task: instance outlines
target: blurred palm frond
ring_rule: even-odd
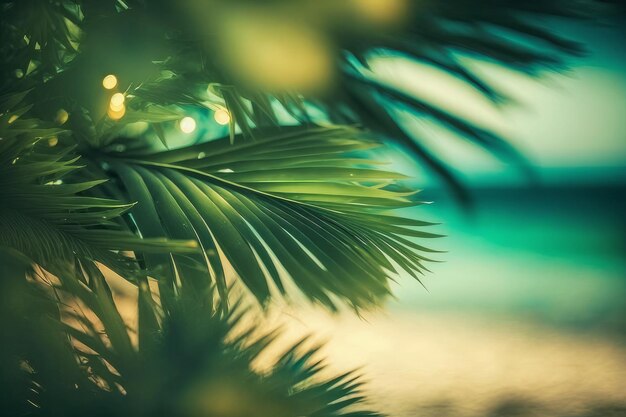
[[[133,342],[107,284],[100,272],[86,264],[81,271],[90,278],[60,275],[58,284],[47,282],[30,268],[30,261],[2,248],[0,255],[2,298],[0,318],[3,330],[11,330],[12,337],[3,342],[2,367],[3,388],[2,407],[14,415],[63,416],[124,416],[154,416],[158,415],[244,417],[252,416],[375,417],[378,413],[363,410],[362,382],[358,374],[350,372],[323,378],[320,373],[328,374],[322,361],[318,359],[319,350],[304,338],[279,355],[267,370],[260,370],[256,364],[277,337],[277,332],[264,332],[248,323],[249,312],[238,304],[226,314],[224,308],[209,302],[211,296],[201,299],[191,292],[181,291],[166,315],[153,304],[149,311],[158,319],[150,325],[140,324],[141,340],[138,348]],[[83,281],[97,283],[88,287]],[[140,291],[139,297],[151,296]]]

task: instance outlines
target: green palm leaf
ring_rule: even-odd
[[[54,106],[73,104],[72,128],[93,143],[105,142],[114,137],[124,123],[104,124],[107,95],[92,88],[101,81],[104,71],[118,72],[125,77],[129,89],[128,118],[139,115],[152,123],[159,137],[164,140],[162,122],[178,118],[177,109],[162,107],[174,105],[203,107],[207,105],[207,84],[229,110],[231,117],[231,138],[240,128],[246,138],[254,137],[256,129],[283,123],[285,109],[303,125],[312,121],[329,120],[337,124],[358,124],[389,140],[401,143],[416,160],[439,176],[461,201],[468,202],[469,196],[458,173],[451,169],[443,156],[428,147],[428,141],[408,130],[394,115],[397,108],[407,110],[418,118],[428,118],[497,157],[532,175],[531,164],[503,138],[470,120],[380,80],[368,67],[373,57],[402,56],[455,77],[496,103],[506,102],[507,96],[475,70],[467,58],[490,61],[504,68],[534,76],[546,71],[566,68],[566,58],[583,53],[581,45],[559,35],[544,23],[551,18],[584,19],[596,17],[612,2],[591,0],[575,2],[552,0],[538,2],[486,0],[479,7],[471,0],[409,2],[403,25],[393,30],[341,30],[327,34],[342,53],[337,56],[336,71],[339,78],[331,93],[323,96],[303,96],[291,91],[271,94],[240,85],[217,58],[221,45],[202,38],[200,30],[190,25],[186,8],[162,3],[103,1],[98,3],[64,1],[59,3],[39,0],[39,13],[29,13],[27,4],[9,2],[4,38],[13,40],[3,55],[10,72],[28,60],[44,63],[34,70],[37,75],[53,77],[33,91],[33,97]],[[70,22],[91,35],[82,43],[83,51],[63,72],[57,72],[58,61],[43,53],[55,46],[65,55],[74,57],[69,25],[50,25],[46,16],[52,12],[60,13]],[[42,37],[41,27],[55,40],[41,50],[23,44],[23,37],[38,39]],[[261,11],[284,11],[286,2],[257,2]],[[95,125],[106,139],[91,137]],[[45,108],[34,108],[37,115],[48,116]],[[143,43],[153,45],[148,51],[136,47]],[[213,7],[229,11],[229,6],[216,3]],[[129,45],[127,37],[136,40]],[[65,97],[62,102],[53,97]]]
[[[260,371],[253,366],[275,341],[278,332],[266,332],[248,324],[250,313],[238,303],[226,313],[224,308],[210,302],[211,296],[201,299],[184,290],[176,295],[170,310],[162,314],[153,303],[150,308],[159,321],[153,328],[146,328],[140,322],[138,332],[146,334],[138,346],[133,343],[106,281],[98,270],[86,264],[80,270],[81,278],[64,273],[59,275],[60,282],[52,287],[30,270],[28,259],[23,261],[14,253],[0,249],[1,296],[0,317],[4,329],[13,329],[13,337],[4,342],[4,350],[13,354],[0,356],[11,396],[2,396],[2,405],[7,410],[40,416],[79,416],[88,414],[98,416],[153,415],[247,417],[252,415],[262,417],[375,417],[381,415],[364,409],[361,377],[353,371],[322,378],[325,365],[319,358],[319,348],[304,339],[286,349],[267,371]],[[24,274],[30,275],[31,280],[24,280]],[[90,286],[84,285],[85,280],[95,284]]]
[[[408,93],[401,88],[382,81],[370,70],[369,62],[373,57],[398,56],[427,65],[441,72],[455,77],[495,103],[505,103],[509,98],[473,68],[471,59],[489,61],[507,69],[535,76],[547,70],[560,70],[566,67],[566,57],[581,55],[584,51],[583,45],[556,34],[540,23],[550,18],[584,19],[597,16],[603,5],[595,1],[573,3],[559,0],[537,2],[511,1],[486,1],[477,6],[472,0],[455,0],[444,2],[422,2],[414,5],[403,30],[392,35],[372,33],[345,46],[351,53],[342,69],[342,82],[330,101],[323,101],[330,118],[336,122],[357,122],[375,132],[401,144],[420,162],[442,180],[462,203],[469,204],[470,198],[460,178],[442,157],[429,149],[426,141],[404,126],[394,115],[395,110],[400,109],[410,112],[414,117],[430,119],[456,134],[461,140],[467,140],[498,158],[515,166],[532,178],[532,164],[502,137],[474,123],[471,119],[458,116],[426,100]]]
[[[289,286],[284,280],[291,279],[307,297],[333,307],[337,297],[359,307],[377,304],[389,291],[388,278],[401,269],[416,277],[424,270],[425,252],[430,251],[412,239],[438,236],[420,229],[430,223],[387,214],[395,209],[418,205],[411,192],[401,189],[396,182],[405,176],[380,169],[379,165],[362,157],[362,152],[381,145],[371,138],[364,140],[360,132],[354,129],[337,127],[293,128],[265,132],[254,142],[237,142],[233,145],[226,139],[166,152],[120,158],[109,157],[105,160],[124,186],[130,200],[139,202],[131,211],[139,232],[146,237],[166,236],[175,239],[195,239],[204,253],[172,256],[169,269],[161,283],[162,295],[173,294],[177,278],[199,288],[214,281],[222,297],[226,297],[227,281],[223,262],[227,261],[258,300],[265,303],[274,288],[283,294]],[[165,254],[145,258],[148,268],[171,259]]]
[[[122,214],[131,208],[132,204],[123,203],[113,199],[87,196],[83,195],[107,180],[73,181],[67,180],[82,168],[78,163],[79,157],[71,157],[72,148],[53,148],[48,145],[48,138],[59,133],[59,129],[49,127],[34,119],[21,119],[22,110],[12,110],[23,98],[22,93],[0,97],[0,138],[0,192],[2,196],[0,203],[0,246],[12,248],[23,253],[40,265],[51,268],[74,263],[75,258],[103,262],[119,272],[132,272],[134,262],[129,258],[121,255],[120,251],[179,251],[188,252],[196,250],[194,242],[168,242],[162,237],[150,240],[140,239],[128,231],[119,221]]]

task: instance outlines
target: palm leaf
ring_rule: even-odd
[[[18,118],[10,123],[0,119],[0,190],[2,197],[0,204],[0,245],[18,250],[39,264],[50,268],[73,263],[75,258],[103,262],[120,272],[133,270],[133,260],[121,255],[120,251],[196,251],[194,242],[168,242],[163,239],[140,239],[125,229],[118,219],[133,205],[106,198],[91,197],[83,194],[106,181],[100,180],[71,182],[66,179],[79,171],[78,157],[71,157],[72,148],[50,148],[47,138],[59,133],[58,129],[41,125],[39,120]],[[18,105],[23,95],[0,96],[1,119],[21,114],[11,108]]]
[[[420,137],[409,131],[393,115],[398,106],[419,118],[428,118],[527,173],[532,174],[530,163],[503,138],[472,122],[430,102],[410,95],[402,88],[380,81],[369,68],[370,59],[380,56],[399,55],[432,67],[455,77],[496,103],[506,102],[507,97],[467,63],[467,58],[490,61],[500,66],[534,76],[546,70],[560,70],[566,66],[567,57],[579,55],[584,51],[581,45],[550,30],[544,22],[551,18],[584,19],[596,17],[607,8],[607,2],[590,0],[572,3],[564,0],[550,0],[539,2],[488,0],[477,7],[474,1],[464,0],[411,2],[402,25],[392,31],[339,31],[332,39],[343,52],[338,57],[336,68],[340,76],[333,92],[323,97],[302,96],[293,91],[273,95],[238,85],[215,58],[213,49],[220,46],[205,42],[190,27],[184,9],[159,3],[127,2],[122,6],[115,0],[102,1],[99,6],[86,3],[62,2],[52,7],[42,0],[40,10],[65,10],[66,17],[97,39],[105,38],[120,45],[102,48],[86,39],[85,56],[73,61],[69,69],[61,73],[44,71],[55,65],[48,65],[39,71],[54,79],[33,91],[34,96],[51,106],[56,102],[49,97],[63,96],[63,104],[76,103],[73,127],[96,125],[104,112],[106,96],[91,90],[102,78],[102,69],[98,63],[107,61],[112,49],[128,50],[125,60],[133,61],[118,67],[128,73],[133,98],[128,102],[129,113],[141,114],[152,106],[207,106],[207,84],[231,113],[231,139],[240,128],[244,138],[253,138],[257,128],[284,123],[282,113],[286,110],[301,123],[324,120],[340,124],[359,124],[385,139],[402,143],[412,156],[444,181],[461,201],[469,202],[469,196],[458,173]],[[28,49],[18,41],[23,35],[34,36],[41,15],[25,13],[23,7],[10,2],[16,25],[7,27],[7,39],[17,38],[11,50]],[[154,54],[133,49],[118,32],[121,27],[139,42],[151,33],[150,44],[154,44]],[[145,119],[152,122],[163,141],[162,120],[152,120],[154,115],[147,114]],[[123,123],[117,123],[101,134],[113,138]],[[282,2],[265,2],[258,7],[280,8]],[[132,78],[135,66],[147,69]],[[73,18],[77,9],[85,16],[84,20]],[[61,31],[53,36],[62,40],[68,35]],[[64,42],[55,42],[60,49],[69,50]],[[175,108],[166,120],[177,117]],[[4,60],[13,63],[11,54]],[[101,113],[88,115],[97,108]],[[169,36],[163,38],[164,27]]]
[[[259,371],[253,366],[275,341],[278,332],[266,332],[247,324],[250,313],[238,303],[227,313],[219,304],[211,304],[211,295],[203,300],[184,290],[176,295],[169,312],[162,312],[152,304],[152,313],[160,318],[155,328],[144,328],[140,322],[139,333],[147,333],[139,347],[134,345],[106,281],[98,270],[85,264],[80,277],[60,273],[58,283],[52,286],[30,269],[31,260],[23,262],[13,253],[0,250],[1,293],[6,299],[0,306],[3,329],[14,328],[13,338],[6,341],[4,350],[17,355],[2,355],[3,377],[12,377],[7,387],[13,396],[2,398],[7,410],[42,416],[119,415],[200,415],[280,417],[304,416],[311,417],[377,417],[379,413],[363,410],[362,378],[353,371],[323,378],[320,374],[326,366],[318,358],[320,349],[304,339],[286,349],[267,371]],[[87,282],[97,283],[88,287]]]
[[[211,282],[215,283],[222,297],[226,297],[227,287],[223,262],[227,261],[258,300],[265,303],[274,288],[283,294],[288,286],[284,280],[290,278],[307,297],[330,306],[335,306],[337,297],[359,307],[375,304],[389,293],[388,278],[401,268],[415,277],[424,270],[426,248],[411,239],[438,236],[418,229],[428,223],[386,214],[395,209],[418,205],[411,191],[404,190],[396,184],[403,176],[383,169],[362,156],[363,152],[381,145],[373,139],[364,140],[360,132],[354,129],[337,127],[302,128],[295,127],[259,133],[256,142],[237,142],[233,145],[226,139],[155,154],[105,158],[106,162],[122,183],[130,200],[139,202],[130,210],[141,234],[146,237],[165,236],[175,239],[197,239],[203,254],[173,255],[161,289],[161,295],[172,294],[178,278],[199,289]],[[149,268],[168,259],[166,254],[144,258]]]
[[[561,37],[539,23],[550,17],[581,19],[596,15],[602,7],[597,1],[573,3],[559,0],[532,3],[520,1],[486,1],[477,7],[475,2],[467,0],[454,0],[446,2],[422,2],[414,7],[403,32],[390,35],[374,33],[345,46],[351,53],[343,67],[343,79],[331,100],[323,102],[332,121],[357,122],[376,133],[403,144],[412,155],[445,183],[462,204],[469,205],[470,197],[457,173],[443,159],[428,148],[427,142],[406,128],[394,118],[394,109],[409,110],[416,118],[428,118],[506,162],[511,163],[527,175],[533,176],[532,166],[507,140],[465,118],[458,116],[378,79],[376,74],[369,70],[368,59],[379,56],[400,56],[432,67],[444,73],[452,75],[496,103],[508,101],[506,96],[467,64],[467,57],[479,60],[488,60],[506,68],[535,76],[546,70],[564,69],[567,56],[582,54],[584,50],[581,44]]]

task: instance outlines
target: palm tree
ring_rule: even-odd
[[[294,297],[296,293],[331,310],[346,304],[357,311],[379,305],[390,295],[389,281],[401,270],[418,279],[435,252],[423,240],[439,236],[427,230],[431,223],[397,215],[395,210],[422,204],[401,174],[382,168],[373,150],[396,141],[419,163],[433,171],[467,205],[469,196],[452,169],[394,116],[398,109],[431,119],[491,153],[528,171],[528,162],[506,140],[474,123],[380,80],[368,65],[375,56],[392,54],[420,62],[454,76],[495,102],[507,101],[503,94],[464,64],[460,56],[472,55],[530,75],[564,66],[564,56],[581,54],[581,47],[532,21],[549,17],[586,18],[602,5],[598,2],[469,0],[411,2],[403,0],[338,2],[267,2],[100,0],[6,0],[1,3],[0,191],[0,242],[3,409],[6,415],[379,416],[363,409],[360,377],[352,372],[324,379],[318,375],[324,365],[304,340],[283,353],[268,372],[250,366],[276,337],[274,332],[260,334],[244,322],[248,295],[265,307],[276,297]],[[136,286],[137,329],[127,329],[103,271],[106,267]],[[184,116],[193,109],[230,125],[225,135],[209,131],[193,143],[175,144],[171,127],[194,131],[195,121]],[[316,71],[282,58],[294,55]]]

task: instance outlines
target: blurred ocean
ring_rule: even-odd
[[[485,417],[535,416],[550,417],[605,417],[626,415],[626,197],[626,182],[608,179],[597,182],[592,175],[541,187],[481,186],[474,188],[475,209],[472,215],[462,212],[443,192],[424,192],[424,197],[437,203],[416,209],[416,217],[445,222],[435,228],[449,237],[427,243],[449,252],[437,255],[444,263],[428,265],[433,271],[422,278],[427,291],[410,277],[400,279],[395,289],[397,300],[390,301],[384,311],[370,313],[361,319],[348,312],[334,316],[313,308],[281,307],[270,321],[286,324],[291,337],[307,334],[329,341],[324,349],[331,369],[361,368],[368,381],[368,392],[375,406],[392,416]]]
[[[520,187],[494,186],[478,188],[473,191],[476,204],[474,214],[465,215],[444,199],[444,195],[428,197],[437,203],[426,208],[430,218],[444,223],[438,228],[449,236],[434,244],[450,252],[441,256],[446,264],[432,266],[434,275],[425,279],[430,293],[401,288],[402,300],[432,309],[466,309],[474,311],[521,315],[546,323],[577,328],[601,328],[610,331],[626,331],[626,208],[626,183],[557,184],[538,187]]]

